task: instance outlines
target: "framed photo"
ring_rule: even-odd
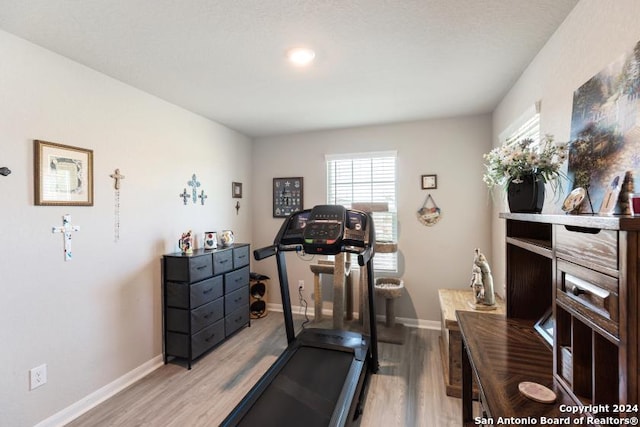
[[[242,183],[236,182],[232,182],[232,197],[235,198],[242,198]]]
[[[553,341],[555,324],[555,320],[552,314],[552,309],[548,309],[545,313],[536,323],[534,326],[535,329],[549,345],[553,346]]]
[[[273,217],[286,217],[292,213],[303,210],[303,177],[291,177],[289,178],[273,178]]]
[[[35,205],[56,206],[93,206],[93,150],[86,149],[38,140],[34,140],[34,169]]]
[[[433,174],[429,174],[431,175],[422,175],[421,177],[422,189],[437,189],[437,175]]]

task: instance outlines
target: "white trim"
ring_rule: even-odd
[[[117,379],[69,406],[48,418],[38,423],[35,427],[59,427],[67,424],[98,405],[147,375],[164,365],[163,355],[159,355],[146,362]]]
[[[380,151],[368,152],[352,153],[330,154],[325,154],[325,161],[330,161],[350,159],[372,158],[391,157],[397,158],[397,151],[393,150],[388,151]]]

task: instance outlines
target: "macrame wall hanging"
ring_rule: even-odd
[[[428,226],[433,226],[442,218],[442,214],[441,210],[437,205],[431,194],[428,194],[421,208],[416,213],[418,219],[423,225]]]

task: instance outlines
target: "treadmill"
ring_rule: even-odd
[[[285,220],[272,245],[254,251],[255,260],[261,260],[271,256],[276,256],[288,345],[282,354],[220,425],[225,427],[230,426],[273,427],[303,426],[307,427],[348,426],[359,424],[370,376],[379,370],[374,302],[373,275],[372,261],[374,254],[375,233],[372,219],[369,214],[335,205],[319,205],[314,208],[294,213]],[[359,266],[366,266],[367,276],[370,335],[345,330],[310,328],[304,329],[295,337],[285,258],[285,252],[302,250],[309,254],[332,255],[344,252],[357,254]]]

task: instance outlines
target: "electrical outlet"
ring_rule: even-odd
[[[30,390],[33,390],[43,385],[47,382],[47,367],[46,363],[36,367],[30,370]]]
[[[304,290],[304,286],[305,286],[304,280],[299,280],[298,285],[298,289],[300,290]]]

